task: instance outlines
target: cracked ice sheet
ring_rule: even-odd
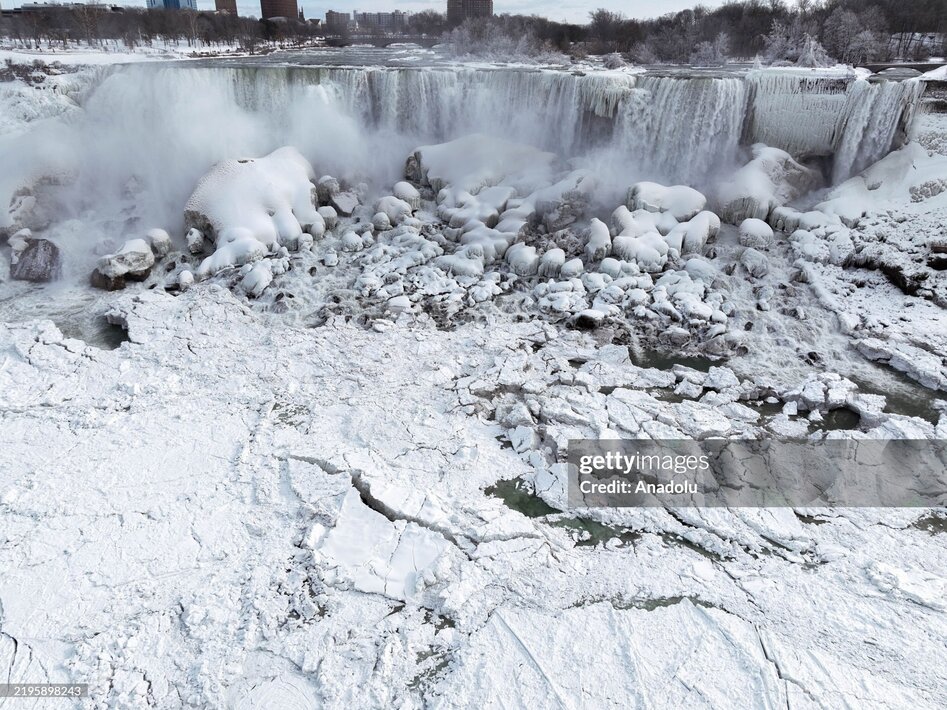
[[[89,681],[100,704],[122,707],[230,706],[385,706],[552,705],[653,706],[668,697],[705,706],[799,706],[888,705],[907,697],[915,707],[935,707],[944,693],[945,610],[937,604],[947,560],[941,536],[912,527],[906,514],[836,511],[817,526],[780,515],[647,516],[640,540],[625,548],[577,548],[567,530],[525,518],[481,492],[496,480],[528,473],[526,462],[496,441],[497,427],[464,410],[455,378],[497,363],[510,379],[530,341],[544,341],[542,328],[529,324],[462,327],[452,332],[399,328],[380,334],[337,323],[315,330],[265,327],[224,290],[202,287],[177,298],[159,294],[122,297],[132,343],[106,352],[64,339],[49,323],[0,327],[0,606],[0,661],[21,679]],[[360,567],[356,523],[364,540],[392,540],[394,531],[412,529],[421,545],[391,545]],[[407,586],[406,565],[389,565],[390,553],[423,550],[424,583]],[[691,530],[715,539],[699,550],[668,539]],[[339,567],[349,580],[363,573],[374,587],[340,582]],[[591,405],[570,410],[590,418],[598,416]],[[319,546],[348,534],[347,545]]]

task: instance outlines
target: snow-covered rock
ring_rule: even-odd
[[[419,192],[414,186],[405,181],[401,181],[394,184],[393,189],[393,195],[397,198],[409,204],[413,212],[421,208],[421,196]]]
[[[680,222],[689,220],[703,210],[706,204],[706,197],[696,190],[687,186],[678,185],[670,187],[651,182],[640,182],[635,184],[629,189],[626,202],[628,209],[633,212],[640,209],[658,213],[668,213]]]
[[[396,225],[401,223],[404,218],[411,216],[413,208],[408,202],[395,196],[387,196],[379,199],[375,204],[374,208],[376,212],[383,213],[387,215],[391,224]]]
[[[608,227],[602,222],[596,218],[592,218],[585,249],[585,255],[588,261],[597,261],[607,256],[611,251],[611,238]]]
[[[742,221],[739,227],[739,241],[742,246],[758,249],[766,248],[772,246],[774,242],[774,235],[773,228],[768,224],[760,219],[753,218],[749,218]]]
[[[351,216],[359,205],[360,201],[357,193],[352,190],[347,190],[338,192],[330,197],[328,203],[339,215],[346,216]]]
[[[273,279],[273,272],[270,264],[266,259],[247,266],[247,272],[243,277],[240,283],[242,289],[246,292],[248,296],[255,298],[260,296]]]
[[[538,275],[543,278],[554,278],[558,276],[566,260],[565,253],[561,248],[553,248],[544,253],[540,260]]]
[[[170,252],[172,245],[170,235],[163,229],[155,228],[147,231],[145,237],[152,251],[156,257],[161,257],[165,256]]]
[[[204,236],[202,232],[194,227],[188,230],[186,237],[186,243],[188,250],[191,254],[199,254],[203,252],[204,248]]]
[[[126,242],[118,252],[101,257],[91,277],[92,286],[109,290],[115,290],[124,288],[126,280],[143,280],[149,275],[155,263],[155,258],[148,243],[143,239],[134,239]]]
[[[327,205],[318,207],[317,214],[322,217],[326,229],[332,230],[338,225],[338,214],[334,208]]]
[[[62,271],[62,259],[60,249],[50,240],[31,237],[23,240],[23,244],[21,249],[14,248],[14,256],[11,260],[10,275],[11,279],[35,282],[49,282],[60,278]],[[16,239],[14,236],[11,240],[11,246]]]

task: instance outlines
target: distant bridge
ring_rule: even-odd
[[[346,36],[335,36],[329,35],[325,37],[327,45],[342,47],[358,44],[363,45],[369,44],[381,48],[387,47],[393,44],[410,43],[419,45],[423,47],[430,48],[442,41],[439,37],[424,35],[408,35],[386,36],[367,34],[354,34]]]

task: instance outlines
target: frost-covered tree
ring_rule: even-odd
[[[833,63],[826,51],[818,41],[810,35],[806,34],[804,37],[802,51],[796,63],[798,66],[812,68],[829,66]]]
[[[720,33],[713,42],[704,41],[699,43],[689,59],[692,66],[700,66],[704,67],[719,66],[726,64],[730,44],[729,37],[726,33]]]
[[[854,37],[851,43],[845,60],[853,64],[860,64],[869,62],[879,57],[883,51],[883,45],[875,33],[869,30],[864,30]]]
[[[500,61],[527,61],[560,62],[565,61],[566,57],[552,49],[547,42],[541,40],[526,22],[529,18],[511,16],[495,17],[471,18],[444,36],[452,55],[459,57],[472,57],[487,58]]]
[[[630,53],[632,59],[635,63],[645,65],[655,64],[659,62],[659,57],[650,42],[642,42],[633,46]]]
[[[858,16],[854,12],[839,7],[834,10],[825,22],[822,32],[822,38],[827,51],[844,62],[851,62],[850,53],[853,40],[864,30]]]

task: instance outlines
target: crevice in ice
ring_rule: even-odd
[[[405,514],[392,508],[383,501],[374,496],[371,491],[371,485],[361,471],[352,471],[351,476],[352,485],[359,494],[362,503],[391,522],[396,523],[400,521],[410,522],[439,534],[470,558],[469,551],[475,546],[475,542],[466,536],[458,535],[448,528],[418,517]]]

